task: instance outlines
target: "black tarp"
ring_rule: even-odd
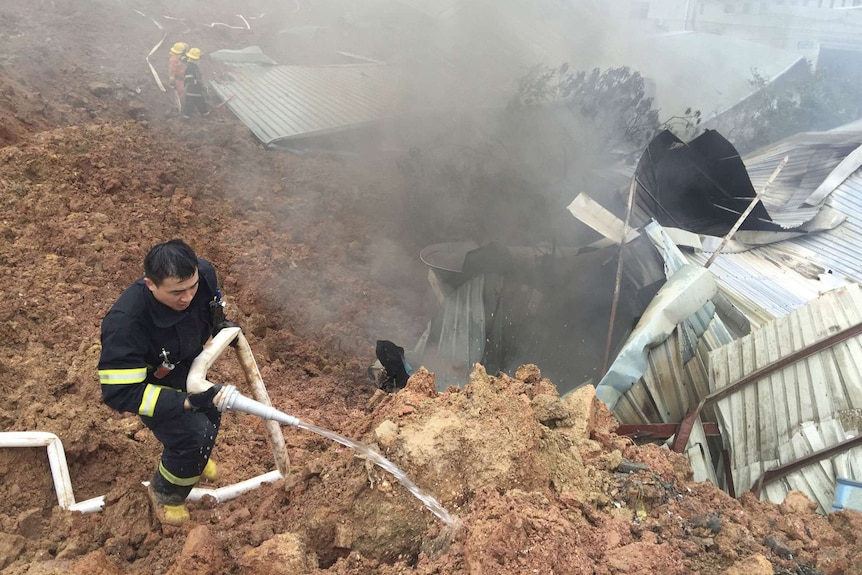
[[[714,130],[709,130],[686,144],[666,129],[661,132],[649,143],[636,168],[638,207],[663,226],[680,228],[696,233],[723,236],[730,230],[755,197],[756,193],[740,156],[731,143]],[[777,231],[782,229],[773,223],[763,203],[758,203],[739,228],[745,230]]]

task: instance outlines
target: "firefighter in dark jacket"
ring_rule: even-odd
[[[209,114],[209,107],[205,99],[205,89],[199,65],[202,53],[200,49],[196,48],[190,48],[186,54],[187,62],[184,77],[184,85],[185,93],[183,101],[182,110],[183,119],[189,120],[194,109],[197,109],[201,115],[205,116]]]
[[[116,411],[137,413],[163,446],[163,452],[149,489],[156,515],[165,524],[181,524],[190,517],[184,503],[193,486],[201,479],[215,480],[217,473],[215,463],[209,458],[219,429],[221,413],[213,406],[221,387],[217,385],[203,393],[186,394],[186,379],[191,364],[210,337],[226,324],[223,309],[214,266],[205,260],[198,258],[192,248],[181,240],[173,240],[153,246],[144,260],[144,276],[125,290],[103,319],[101,329],[101,354],[98,366],[103,401]]]

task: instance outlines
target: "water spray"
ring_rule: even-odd
[[[321,435],[357,451],[373,463],[389,472],[436,516],[451,528],[455,526],[455,520],[440,504],[435,498],[419,489],[400,468],[368,446],[354,441],[331,431],[313,425],[275,409],[271,404],[249,345],[239,327],[223,328],[204,349],[191,365],[187,381],[187,393],[201,393],[214,385],[205,378],[208,369],[228,346],[234,348],[247,380],[252,387],[257,400],[244,396],[234,385],[224,385],[215,398],[215,406],[221,412],[236,411],[260,417],[267,422],[267,429],[279,469],[284,477],[289,470],[289,462],[284,445],[284,439],[278,424],[300,428]]]

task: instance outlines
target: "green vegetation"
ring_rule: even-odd
[[[741,153],[745,154],[800,132],[828,130],[858,119],[860,115],[860,102],[859,95],[862,91],[862,79],[840,75],[836,72],[816,71],[809,66],[800,74],[790,80],[777,85],[754,69],[750,84],[754,93],[738,112],[720,122],[717,129],[734,144]]]

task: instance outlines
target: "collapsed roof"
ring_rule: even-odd
[[[449,385],[463,385],[472,363],[481,362],[490,370],[510,371],[523,361],[539,364],[566,391],[590,381],[597,383],[597,394],[623,424],[619,432],[658,440],[674,436],[674,448],[687,454],[698,480],[709,480],[735,495],[749,489],[778,503],[794,488],[806,492],[822,511],[829,511],[837,478],[862,479],[861,417],[862,309],[857,241],[860,165],[856,157],[862,145],[862,134],[805,134],[741,161],[719,134],[706,134],[709,145],[694,145],[670,162],[654,162],[656,145],[645,152],[636,175],[638,198],[635,222],[624,234],[623,219],[582,193],[569,207],[575,218],[603,234],[606,238],[583,248],[521,247],[456,243],[428,246],[421,257],[432,269],[441,302],[440,311],[410,354],[411,362],[434,371],[441,391]],[[759,219],[728,241],[705,231],[736,231],[733,219],[745,218],[746,206],[757,199],[772,208],[749,212]],[[687,228],[664,227],[650,211],[664,212],[669,202],[674,207],[700,206],[706,217],[681,210],[675,220]],[[746,167],[772,175],[785,156],[808,159],[788,162],[762,197],[763,180],[747,181]],[[655,173],[688,163],[700,166],[663,179]],[[810,251],[817,242],[831,245],[831,250]],[[699,195],[686,203],[677,196]],[[660,142],[680,145],[664,136]]]
[[[777,174],[761,198],[773,222],[780,221],[779,231],[738,232],[731,243],[706,233],[695,219],[688,219],[689,229],[662,227],[655,219],[639,229],[650,238],[666,267],[668,280],[597,387],[597,393],[629,429],[641,434],[660,433],[652,424],[673,423],[674,448],[687,454],[699,479],[709,479],[735,495],[749,489],[778,503],[793,488],[805,492],[825,512],[830,510],[837,478],[862,478],[860,435],[858,371],[862,361],[862,292],[859,287],[858,217],[861,133],[798,134],[745,160],[755,187],[763,190],[767,177]],[[698,309],[683,305],[696,292],[672,287],[695,270],[715,279],[716,293]],[[596,229],[608,229],[608,213],[600,222],[593,212],[573,212],[576,217]],[[663,194],[638,189],[648,196],[643,217]],[[684,195],[694,189],[681,180],[667,193]],[[708,192],[700,201],[711,203]]]

